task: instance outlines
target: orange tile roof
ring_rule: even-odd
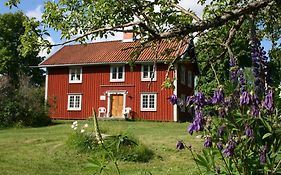
[[[49,67],[54,66],[73,65],[96,64],[122,63],[125,63],[131,60],[130,54],[136,49],[132,48],[140,45],[140,41],[130,42],[124,42],[120,41],[113,41],[92,43],[84,45],[82,44],[73,45],[69,45],[65,46],[58,51],[47,59],[40,63],[38,67]],[[170,42],[166,41],[162,41],[159,48],[158,61],[164,61],[168,58],[161,53],[165,51],[169,48],[177,49],[179,42],[174,41]],[[136,62],[145,62],[154,61],[156,57],[155,51],[150,47],[145,49],[144,49],[136,60]],[[185,51],[189,44],[185,44],[180,50],[180,55],[182,55]],[[175,56],[177,51],[171,52],[171,56]]]

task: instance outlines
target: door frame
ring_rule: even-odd
[[[106,92],[107,98],[107,112],[106,116],[109,117],[111,117],[111,113],[110,115],[111,109],[111,95],[123,95],[123,102],[122,113],[124,113],[126,105],[126,97],[128,93],[126,90],[110,90]],[[124,114],[122,118],[125,118]]]

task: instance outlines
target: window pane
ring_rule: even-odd
[[[80,96],[76,96],[75,104],[75,108],[79,108],[80,106]]]
[[[118,67],[118,79],[122,79],[123,77],[123,65],[122,67]]]
[[[70,96],[69,101],[69,107],[72,108],[74,107],[74,96]]]
[[[118,68],[114,67],[112,69],[112,79],[116,79],[117,77],[117,69]]]
[[[155,104],[155,100],[154,95],[150,95],[149,102],[149,108],[154,108]]]
[[[148,108],[148,95],[143,95],[142,98],[143,98],[142,105],[143,108]]]

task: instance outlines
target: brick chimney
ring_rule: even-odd
[[[133,42],[137,39],[136,38],[133,32],[123,32],[123,42]]]

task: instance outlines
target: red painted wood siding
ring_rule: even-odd
[[[172,90],[162,90],[161,85],[164,80],[167,68],[167,65],[161,64],[157,64],[157,81],[153,82],[141,82],[141,65],[137,65],[132,72],[127,64],[125,67],[125,82],[110,82],[110,65],[96,66],[84,66],[82,72],[82,83],[74,84],[69,83],[69,67],[53,68],[48,68],[48,101],[50,105],[50,117],[58,119],[85,119],[92,115],[92,107],[97,111],[99,107],[103,107],[107,108],[107,97],[105,101],[100,100],[100,95],[106,95],[106,92],[110,90],[124,90],[128,91],[126,98],[126,107],[131,107],[135,118],[137,119],[165,121],[173,121],[173,107],[167,99],[172,94]],[[142,92],[152,92],[157,93],[157,111],[153,112],[147,112],[141,111],[141,101],[140,97]],[[67,109],[68,93],[77,93],[82,94],[82,106],[81,111],[68,111]],[[171,71],[168,76],[173,77],[173,73]]]

